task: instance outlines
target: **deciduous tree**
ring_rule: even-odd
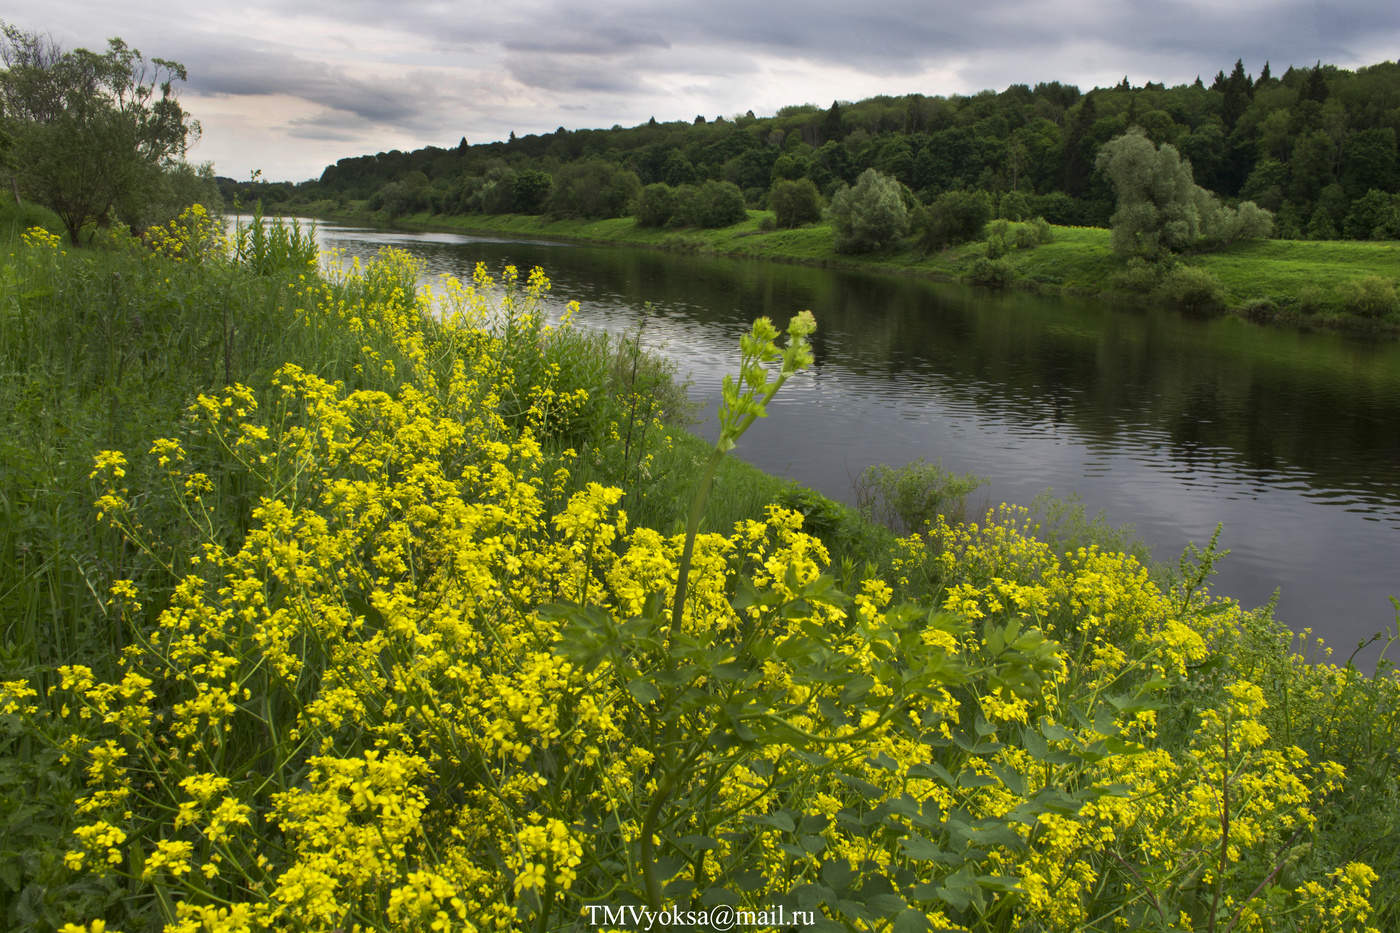
[[[58,213],[74,243],[85,223],[106,221],[120,204],[139,204],[142,191],[160,187],[162,172],[176,164],[200,130],[176,98],[173,82],[186,80],[186,69],[179,63],[159,58],[145,59],[140,52],[114,37],[103,55],[83,49],[63,53],[49,41],[5,24],[0,42],[0,59],[6,68],[0,75],[0,104],[15,140],[13,158],[19,188]]]
[[[1272,217],[1252,202],[1244,202],[1237,210],[1225,207],[1209,192],[1194,183],[1190,166],[1169,143],[1156,148],[1140,128],[1136,127],[1103,145],[1095,166],[1109,179],[1117,196],[1117,208],[1111,219],[1113,247],[1117,253],[1132,255],[1152,255],[1164,251],[1174,251],[1210,244],[1224,244],[1240,238],[1266,236],[1272,231]]]
[[[908,213],[901,194],[899,183],[871,168],[862,173],[854,186],[842,189],[833,196],[830,207],[830,214],[835,234],[835,245],[838,252],[867,252],[882,248],[902,236],[908,228]]]

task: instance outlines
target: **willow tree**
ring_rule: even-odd
[[[1107,177],[1117,194],[1117,208],[1111,218],[1113,250],[1125,255],[1148,255],[1229,243],[1236,239],[1268,236],[1272,230],[1272,215],[1248,200],[1236,208],[1224,207],[1213,194],[1195,183],[1190,165],[1171,144],[1154,145],[1140,127],[1134,126],[1126,133],[1101,146],[1095,167]]]
[[[899,182],[871,168],[864,171],[854,186],[840,189],[831,199],[829,212],[833,227],[836,251],[844,253],[868,252],[882,248],[902,237],[908,229],[909,219]]]

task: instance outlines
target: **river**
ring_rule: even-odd
[[[792,312],[809,308],[816,315],[815,367],[790,381],[734,453],[757,465],[849,503],[857,476],[872,463],[903,464],[920,458],[988,479],[972,504],[1027,503],[1045,490],[1079,499],[1114,525],[1130,524],[1158,560],[1174,562],[1187,542],[1206,543],[1218,522],[1229,554],[1219,565],[1213,588],[1254,607],[1279,590],[1278,617],[1295,630],[1310,626],[1344,660],[1359,640],[1396,623],[1390,595],[1400,596],[1400,343],[1263,328],[1235,318],[1193,319],[1173,312],[1075,299],[992,293],[912,278],[642,250],[424,233],[398,233],[321,224],[321,246],[368,259],[384,245],[402,248],[423,260],[431,276],[446,272],[467,278],[478,261],[491,268],[542,266],[552,281],[551,308],[578,300],[580,325],[631,333],[644,321],[644,344],[674,360],[710,419],[696,430],[713,439],[720,378],[737,364],[739,335],[757,315],[769,315],[781,326]]]

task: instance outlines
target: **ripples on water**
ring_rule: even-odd
[[[430,273],[469,277],[475,264],[543,266],[554,284],[550,305],[556,315],[570,299],[581,303],[580,324],[621,334],[644,326],[645,342],[676,362],[697,401],[713,412],[722,375],[737,363],[737,337],[759,313],[783,322],[794,311],[811,307],[819,322],[814,370],[792,379],[736,453],[757,464],[849,502],[855,477],[873,463],[900,464],[922,458],[986,477],[991,501],[1029,502],[1045,489],[1079,496],[1091,512],[1102,509],[1113,524],[1130,523],[1159,559],[1173,561],[1187,542],[1205,543],[1219,521],[1231,555],[1221,564],[1215,588],[1256,606],[1281,589],[1278,614],[1288,624],[1326,634],[1344,657],[1358,640],[1395,621],[1387,596],[1400,593],[1400,348],[1332,336],[1268,330],[1234,320],[1194,321],[1174,314],[1023,295],[992,296],[916,280],[651,252],[434,234],[395,234],[321,227],[323,244],[366,259],[387,244],[420,256]],[[698,427],[713,437],[713,420]]]

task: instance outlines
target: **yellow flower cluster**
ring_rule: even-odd
[[[573,482],[566,463],[547,454],[549,433],[586,403],[541,351],[543,275],[444,285],[434,312],[403,256],[300,285],[299,326],[344,328],[365,336],[361,371],[393,376],[394,392],[329,382],[302,366],[283,366],[267,395],[236,385],[190,406],[200,447],[221,450],[222,471],[200,462],[189,439],[156,439],[148,457],[202,538],[154,626],[124,653],[110,683],[77,665],[60,670],[71,751],[89,778],[69,864],[159,889],[166,931],[555,929],[580,925],[584,905],[622,897],[662,901],[724,888],[755,907],[803,899],[858,929],[885,929],[907,910],[937,928],[1097,929],[1160,914],[1187,929],[1228,908],[1248,924],[1310,911],[1334,929],[1365,926],[1372,870],[1357,863],[1260,900],[1252,894],[1340,780],[1337,769],[1272,740],[1259,687],[1242,680],[1189,720],[1165,707],[1214,643],[1199,611],[1158,588],[1132,558],[1091,548],[1058,556],[1031,535],[1024,513],[1006,509],[905,542],[896,577],[931,581],[938,605],[908,604],[890,581],[858,580],[851,596],[835,588],[824,547],[789,509],[696,537],[679,625],[668,622],[686,537],[629,524],[618,488]],[[150,552],[118,451],[95,461],[99,513]],[[227,474],[236,474],[250,505],[246,532],[231,538],[210,519]],[[32,714],[32,689],[5,682],[0,712]],[[1166,753],[1159,735],[1167,718],[1191,737],[1186,755]],[[133,616],[146,594],[120,580],[111,605]],[[1208,625],[1227,626],[1239,611],[1226,605]]]

